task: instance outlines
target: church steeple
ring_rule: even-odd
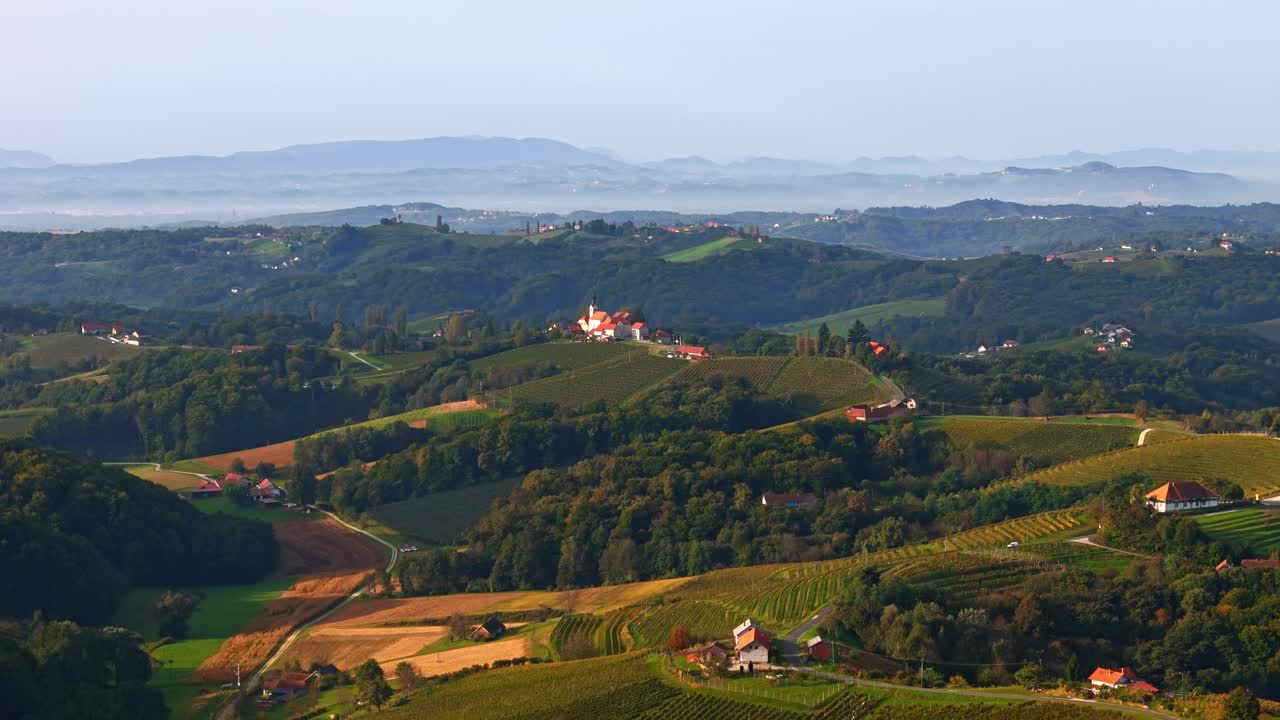
[[[597,309],[597,301],[596,292],[593,288],[592,296],[588,311],[588,318],[594,315]]]

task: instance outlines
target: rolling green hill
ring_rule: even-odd
[[[648,353],[647,346],[639,346],[627,343],[579,342],[554,342],[526,346],[484,357],[470,362],[472,370],[484,371],[494,367],[514,367],[539,364],[550,364],[565,370],[582,368],[629,354]]]
[[[750,250],[758,245],[749,239],[731,236],[727,236],[661,256],[664,261],[678,263],[693,262],[726,253],[732,250]]]
[[[1066,463],[1022,476],[1013,482],[1019,483],[1037,481],[1050,485],[1085,485],[1100,482],[1124,473],[1137,473],[1149,476],[1156,483],[1181,480],[1200,480],[1213,477],[1222,478],[1238,483],[1249,497],[1280,489],[1280,441],[1270,437],[1243,435],[1203,435],[1127,449]]]
[[[881,381],[861,366],[851,361],[834,358],[803,357],[791,359],[767,387],[767,392],[789,403],[803,414],[812,415],[856,403],[888,400],[891,392]]]
[[[818,317],[775,325],[771,328],[784,333],[816,332],[824,321],[833,332],[843,334],[855,320],[861,320],[868,328],[896,317],[942,317],[944,310],[945,301],[942,297],[920,300],[904,300],[865,306]]]
[[[1019,457],[1028,457],[1045,464],[1056,464],[1134,446],[1140,432],[1131,424],[1090,423],[1022,418],[1004,418],[973,416],[952,416],[923,419],[917,424],[921,427],[940,430],[946,433],[957,447],[984,446],[1000,447]]]

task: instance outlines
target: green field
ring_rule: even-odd
[[[1270,557],[1275,548],[1280,548],[1280,510],[1268,509],[1245,509],[1229,512],[1198,516],[1196,520],[1202,528],[1212,539],[1228,543],[1245,545],[1254,557]]]
[[[1013,481],[1018,483],[1036,481],[1051,485],[1080,485],[1098,483],[1123,473],[1137,473],[1151,477],[1153,485],[1176,480],[1198,481],[1207,478],[1222,478],[1238,483],[1251,499],[1256,493],[1265,494],[1280,487],[1280,440],[1262,436],[1232,435],[1206,435],[1136,447],[1067,463],[1025,475]]]
[[[227,497],[223,496],[191,501],[192,505],[203,512],[210,513],[220,512],[237,517],[261,520],[267,522],[284,522],[307,521],[318,519],[325,516],[320,513],[314,513],[308,514],[280,508],[272,509],[265,509],[256,505],[244,506],[236,505]]]
[[[508,495],[519,482],[518,477],[419,496],[406,500],[377,506],[369,509],[369,515],[396,534],[424,544],[443,545],[457,543],[461,533],[486,514],[494,499]]]
[[[843,335],[856,320],[860,320],[868,327],[872,327],[881,322],[889,321],[896,317],[942,317],[945,307],[945,301],[942,297],[920,300],[904,300],[860,307],[814,318],[775,325],[771,329],[790,334],[806,332],[816,333],[824,321],[833,333]]]
[[[693,362],[670,378],[670,384],[683,384],[702,385],[714,377],[746,379],[756,390],[764,390],[774,379],[788,362],[789,358],[772,356],[761,357],[725,357]]]
[[[496,392],[493,397],[498,403],[522,400],[551,403],[571,408],[580,408],[598,401],[613,404],[620,403],[636,393],[670,376],[683,368],[686,361],[655,356],[640,347],[628,355],[581,369],[567,371],[551,377],[536,380]]]
[[[579,369],[615,358],[628,353],[649,352],[641,346],[624,343],[584,342],[554,342],[526,346],[481,358],[470,362],[471,369],[482,372],[494,367],[516,367],[541,364],[554,365],[563,370]]]
[[[692,262],[719,255],[734,249],[750,249],[756,246],[754,242],[745,238],[726,236],[693,247],[663,255],[661,259],[665,261],[679,263]]]
[[[488,408],[481,408],[451,412],[442,411],[443,406],[436,405],[413,410],[393,415],[335,428],[317,433],[311,437],[363,428],[373,429],[385,427],[398,422],[409,424],[423,420],[433,431],[447,432],[455,429],[477,427],[491,420],[500,413]]]
[[[53,410],[46,408],[31,408],[27,409],[9,410],[0,411],[0,438],[21,437],[26,435],[31,426],[37,418]]]
[[[1133,421],[1115,417],[1123,422],[1114,424],[1105,422],[1091,423],[1062,420],[1023,419],[974,416],[951,416],[924,419],[918,422],[919,427],[944,431],[957,448],[996,446],[1006,450],[1015,456],[1032,458],[1041,463],[1051,465],[1135,446],[1139,431],[1132,426]]]
[[[20,350],[30,356],[33,368],[54,368],[64,365],[72,365],[90,358],[96,358],[98,365],[134,357],[143,350],[137,347],[74,333],[56,333],[47,335],[23,338]]]
[[[792,358],[767,387],[768,393],[785,401],[807,416],[855,403],[885,400],[889,398],[888,390],[881,381],[860,365],[843,359],[814,357]]]
[[[150,683],[161,690],[170,709],[172,719],[192,717],[190,709],[199,687],[181,684],[203,661],[215,653],[225,640],[237,632],[268,602],[276,598],[292,584],[293,578],[270,578],[254,585],[210,587],[197,590],[204,595],[190,618],[187,639],[162,645],[152,650],[152,655],[159,666],[154,672]],[[154,621],[149,617],[150,607],[163,591],[155,589],[134,589],[126,597],[111,621],[142,633],[147,640],[156,640]]]

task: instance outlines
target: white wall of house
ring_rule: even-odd
[[[738,652],[738,659],[740,663],[754,662],[755,663],[768,663],[769,659],[769,649],[758,643],[753,642]]]

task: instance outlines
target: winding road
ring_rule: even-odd
[[[255,688],[260,681],[262,676],[288,649],[300,636],[306,630],[329,617],[369,590],[374,583],[370,581],[347,596],[324,612],[298,626],[284,638],[276,649],[249,677],[243,684],[241,692]],[[384,572],[389,574],[398,560],[399,552],[394,546],[377,536],[347,522],[332,512],[309,507],[312,511],[322,512],[349,529],[369,537],[390,550],[390,557]],[[229,699],[216,715],[216,720],[231,720],[236,717],[237,702]]]

